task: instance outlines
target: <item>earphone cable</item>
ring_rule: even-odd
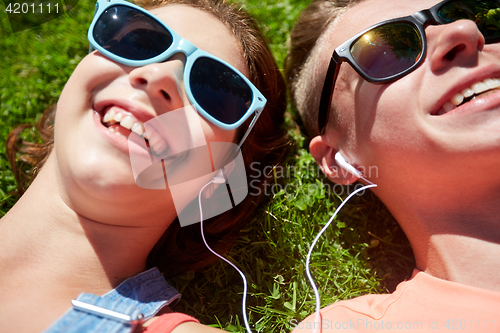
[[[210,247],[206,241],[204,233],[203,222],[203,217],[201,200],[201,196],[203,191],[206,187],[214,182],[213,180],[206,184],[202,187],[199,193],[199,201],[200,217],[201,233],[203,241],[206,247],[215,255],[230,265],[239,273],[242,278],[243,282],[242,310],[243,319],[247,333],[252,333],[248,321],[246,311],[246,307],[247,285],[247,281],[245,276],[241,270],[237,268],[234,264],[227,259],[216,252]]]
[[[369,188],[376,187],[377,185],[368,180],[363,177],[359,177],[370,184],[357,189],[346,198],[337,208],[329,220],[326,224],[320,231],[314,239],[309,249],[306,259],[306,274],[310,284],[314,292],[315,298],[315,317],[313,327],[313,333],[316,333],[317,325],[319,325],[321,333],[322,326],[320,308],[320,296],[317,287],[311,274],[309,266],[310,264],[310,260],[314,247],[319,239],[333,221],[336,216],[350,198],[359,192]]]

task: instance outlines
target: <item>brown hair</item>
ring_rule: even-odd
[[[284,81],[264,37],[255,20],[242,9],[223,0],[166,0],[160,1],[144,0],[135,2],[147,8],[170,4],[183,4],[198,8],[215,16],[228,27],[240,42],[249,71],[249,79],[267,98],[266,106],[249,136],[242,147],[242,153],[246,167],[253,162],[258,162],[258,167],[247,168],[247,177],[251,178],[253,190],[238,206],[205,222],[204,231],[208,243],[219,253],[227,251],[236,239],[241,229],[264,198],[263,188],[270,178],[261,171],[266,166],[275,166],[283,161],[289,146],[288,136],[284,127],[284,114],[286,107],[286,89]],[[199,224],[195,224],[181,228],[178,219],[169,227],[149,255],[147,263],[148,267],[157,266],[164,274],[169,276],[204,267],[217,259],[206,248],[202,241]],[[18,183],[19,194],[22,194],[28,184],[21,174],[25,173],[22,169],[17,167],[15,157],[17,153],[24,154],[17,160],[29,164],[37,169],[42,165],[51,149],[53,142],[53,132],[47,122],[43,121],[38,125],[44,144],[25,142],[20,137],[21,132],[31,125],[24,125],[13,130],[7,140],[9,158]],[[46,111],[44,118],[51,117],[55,110]],[[246,126],[252,120],[248,119]],[[37,175],[34,171],[32,178]]]
[[[8,159],[15,177],[17,188],[17,194],[22,196],[31,182],[36,176],[47,159],[52,149],[54,141],[54,132],[55,104],[46,110],[37,124],[25,124],[15,127],[9,134],[6,140],[6,150]],[[24,131],[29,131],[28,135],[34,142],[22,139],[22,135],[27,133]]]
[[[316,82],[312,82],[310,77],[305,78],[309,82],[303,82],[304,78],[312,73],[305,74],[303,70],[307,66],[307,62],[318,41],[324,32],[330,25],[334,21],[349,8],[364,0],[314,0],[300,15],[291,32],[290,39],[291,42],[290,49],[285,62],[285,75],[290,91],[293,103],[300,115],[305,128],[310,135],[314,135],[318,134],[317,123],[317,119],[319,104],[319,97],[323,83],[327,68],[324,68],[324,73],[318,77],[314,77]],[[333,107],[330,112],[334,112]],[[330,119],[336,118],[331,116]]]

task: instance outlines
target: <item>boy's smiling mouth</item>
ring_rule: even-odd
[[[494,78],[489,78],[482,81],[477,82],[457,93],[447,102],[441,108],[435,115],[443,115],[468,102],[472,100],[477,98],[486,96],[495,92],[499,90],[500,86],[500,79]]]

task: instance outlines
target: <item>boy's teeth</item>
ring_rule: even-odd
[[[488,85],[483,82],[479,82],[474,84],[473,84],[471,88],[473,89],[475,94],[479,94],[485,91],[489,90],[489,89]]]
[[[462,89],[461,93],[465,98],[472,97],[470,96],[474,95],[474,90],[471,89],[471,88],[467,88],[463,90]]]
[[[451,102],[447,102],[447,104],[449,103],[453,105],[454,106],[459,105],[463,102],[464,98],[464,95],[460,93],[458,93],[449,101]]]
[[[493,79],[486,79],[482,81],[475,83],[472,86],[465,89],[453,96],[448,102],[444,104],[442,108],[437,114],[439,115],[444,114],[452,110],[463,103],[465,99],[469,99],[475,95],[478,95],[489,90],[499,88],[500,86],[500,80],[495,78]]]
[[[455,107],[455,105],[449,102],[448,102],[443,105],[443,109],[445,112],[446,113],[454,109]]]
[[[490,89],[494,89],[500,87],[500,80],[496,79],[487,79],[483,81],[489,88]]]

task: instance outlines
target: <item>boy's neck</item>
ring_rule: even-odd
[[[500,201],[499,203],[500,193],[493,188],[489,192],[483,189],[483,195],[475,194],[471,191],[466,195],[462,194],[461,198],[455,197],[448,201],[455,201],[453,205],[425,205],[415,204],[415,207],[425,207],[425,209],[405,215],[413,218],[405,220],[401,223],[410,241],[416,258],[417,268],[439,278],[481,288],[500,291],[500,277],[498,270],[500,263]]]

